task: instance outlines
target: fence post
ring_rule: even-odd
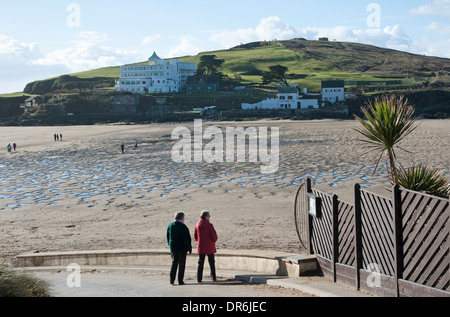
[[[361,194],[360,190],[361,188],[359,184],[356,184],[354,190],[354,227],[355,249],[356,271],[356,286],[357,290],[360,290],[360,269],[362,269],[362,223],[361,216],[362,212],[361,203]]]
[[[307,212],[308,222],[307,230],[308,238],[308,251],[310,255],[314,254],[313,246],[312,242],[313,226],[313,217],[308,213]],[[307,178],[306,183],[307,189],[307,193],[312,193],[312,182],[310,178]],[[308,199],[308,197],[305,198]]]
[[[338,196],[334,194],[333,199],[333,210],[332,219],[333,229],[332,227],[333,235],[333,278],[335,283],[337,282],[336,263],[338,262],[339,258],[339,243],[338,212],[338,203],[339,205]]]
[[[403,279],[403,235],[402,214],[401,191],[399,185],[395,185],[393,189],[393,193],[392,202],[393,206],[394,232],[394,237],[393,241],[395,241],[394,250],[394,258],[395,264],[394,268],[395,270],[396,296],[399,297],[400,296],[399,285],[399,279]]]

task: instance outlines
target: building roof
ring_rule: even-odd
[[[139,96],[135,95],[131,96],[132,95],[127,95],[123,96],[115,96],[112,104],[115,105],[137,105],[139,102]]]
[[[157,60],[161,60],[161,59],[156,53],[155,51],[153,54],[149,59],[149,61]]]
[[[345,86],[345,82],[342,80],[336,80],[332,81],[322,81],[322,89],[327,88],[344,88]]]
[[[220,80],[219,76],[200,77],[196,76],[189,76],[187,79],[187,84],[190,85],[197,85],[202,84],[207,85],[216,84],[220,84]]]
[[[278,89],[278,93],[298,93],[298,87],[294,86],[287,86],[285,87],[279,87]]]
[[[35,97],[30,97],[24,101],[26,102],[31,101],[35,99],[42,100],[40,101],[44,100],[42,98],[38,96],[33,96]]]

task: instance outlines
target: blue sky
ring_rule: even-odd
[[[113,66],[146,60],[155,50],[161,57],[172,57],[196,54],[201,51],[224,49],[243,43],[254,41],[303,37],[311,40],[324,35],[333,40],[359,42],[416,53],[450,58],[450,0],[374,1],[325,0],[309,1],[280,0],[276,1],[259,0],[229,1],[184,0],[160,1],[146,0],[110,1],[17,0],[3,3],[0,13],[0,93],[21,91],[28,82],[53,76],[107,66]]]

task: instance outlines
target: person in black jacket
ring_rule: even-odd
[[[172,265],[170,275],[170,284],[174,285],[178,269],[178,281],[179,285],[184,285],[184,277],[187,253],[192,254],[191,236],[188,227],[184,224],[185,216],[184,212],[178,212],[175,216],[175,221],[171,223],[168,227],[167,232],[167,241],[170,248],[172,259]]]

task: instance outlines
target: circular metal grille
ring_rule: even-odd
[[[309,249],[307,248],[308,242],[308,230],[307,225],[308,227],[307,192],[307,188],[306,184],[302,184],[298,190],[296,195],[295,202],[294,212],[295,222],[297,234],[301,244],[302,248],[306,251]]]

